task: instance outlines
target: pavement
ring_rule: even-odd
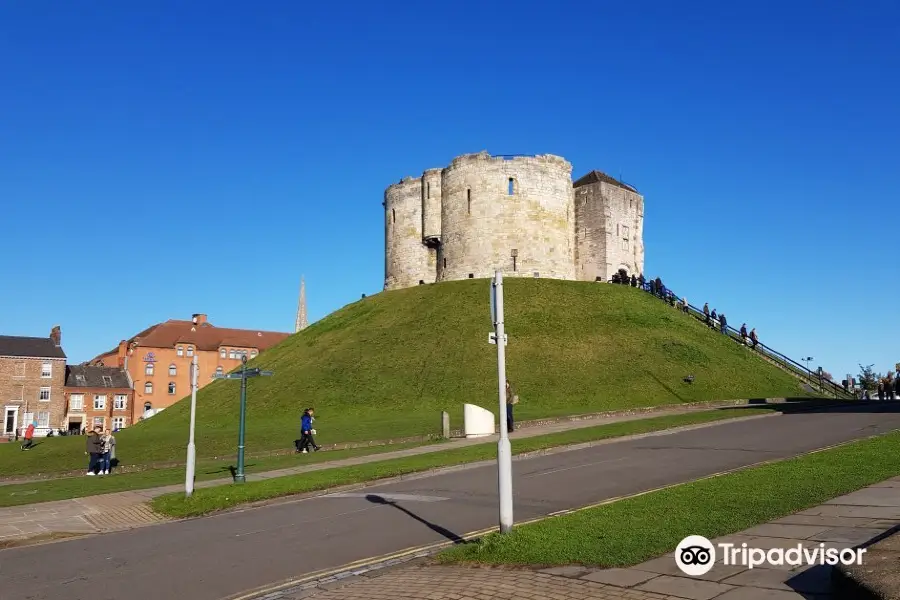
[[[697,578],[686,575],[677,567],[674,552],[628,568],[602,569],[580,566],[565,566],[546,569],[498,568],[433,565],[426,559],[414,559],[413,564],[373,570],[357,570],[283,589],[277,592],[252,595],[244,600],[298,600],[305,597],[320,600],[367,600],[371,599],[412,600],[503,600],[549,598],[561,600],[836,600],[840,598],[862,598],[855,590],[842,597],[832,586],[832,567],[828,565],[767,565],[750,568],[746,565],[725,564],[719,553],[714,568]],[[729,543],[767,550],[778,548],[786,550],[799,544],[811,551],[819,547],[841,549],[864,546],[900,525],[900,476],[798,513],[727,536],[711,540],[714,545]]]
[[[123,598],[149,600],[167,596],[217,600],[289,579],[416,547],[463,538],[466,534],[495,526],[497,517],[497,467],[490,465],[369,487],[363,491],[333,493],[306,499],[291,499],[204,518],[161,524],[116,533],[0,551],[3,600],[21,598],[32,600]],[[899,429],[900,415],[896,406],[878,404],[716,424],[702,428],[614,442],[583,449],[549,454],[514,462],[515,515],[518,522],[709,475]]]
[[[184,484],[179,484],[65,500],[0,508],[0,544],[14,543],[36,537],[41,538],[57,535],[106,533],[150,525],[170,520],[153,512],[146,506],[150,499],[164,494],[184,491]],[[703,412],[716,408],[731,408],[740,402],[697,403],[693,405],[669,407],[658,407],[523,423],[512,435],[511,439],[521,439],[584,428],[649,418]],[[352,466],[461,448],[498,440],[497,435],[480,438],[459,438],[443,443],[330,461],[320,462],[258,473],[247,473],[246,480],[251,482],[327,469]],[[196,482],[195,489],[234,484],[232,477]],[[23,483],[20,481],[0,483],[0,494],[5,483]],[[303,462],[303,455],[296,457],[299,463]]]

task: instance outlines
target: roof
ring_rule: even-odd
[[[65,387],[71,387],[94,388],[119,388],[130,389],[131,387],[128,377],[124,370],[114,367],[105,367],[81,365],[74,365],[66,367],[66,376]]]
[[[638,193],[638,192],[635,188],[616,179],[600,171],[594,170],[574,182],[573,187],[576,188],[586,185],[601,182],[607,183],[613,185]]]
[[[45,358],[60,358],[65,359],[66,355],[60,346],[56,346],[55,342],[48,337],[0,336],[0,356],[26,357]]]
[[[184,320],[170,320],[151,326],[128,340],[129,346],[133,343],[140,347],[149,348],[172,348],[178,345],[193,345],[197,350],[216,351],[223,346],[232,346],[244,348],[255,348],[261,351],[268,349],[290,336],[289,333],[217,327],[208,322],[198,324]],[[116,348],[96,357],[93,361],[116,354],[118,350]]]

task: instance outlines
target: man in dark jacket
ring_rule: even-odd
[[[102,453],[101,427],[98,426],[92,431],[88,435],[86,439],[86,454],[90,455],[89,467],[86,475],[90,476],[94,476],[96,470],[99,465],[100,457]]]

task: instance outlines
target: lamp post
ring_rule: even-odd
[[[248,369],[246,366],[247,360],[247,356],[242,354],[241,361],[242,362],[240,371],[226,375],[214,374],[213,379],[241,379],[240,404],[240,413],[237,467],[234,478],[235,482],[240,483],[245,482],[244,464],[245,448],[245,428],[246,406],[247,379],[251,377],[262,376],[269,376],[273,375],[273,371],[264,371],[257,368]]]
[[[199,369],[198,360],[198,356],[195,352],[190,369],[191,379],[191,403],[190,424],[189,439],[187,451],[185,490],[186,497],[191,497],[194,487],[196,454],[195,445],[195,427],[196,405],[196,398],[198,386],[198,373]]]
[[[802,359],[806,364],[806,368],[807,370],[810,383],[812,383],[812,375],[809,366],[810,362],[815,359],[814,358],[809,356]]]
[[[501,270],[496,270],[491,289],[491,304],[492,320],[495,327],[494,337],[488,338],[497,345],[499,398],[500,436],[498,443],[498,474],[500,534],[506,533],[512,528],[513,520],[511,447],[508,435],[506,413],[506,389],[505,348],[507,341],[504,325],[502,274]]]

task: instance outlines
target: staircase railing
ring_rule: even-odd
[[[754,346],[749,337],[745,338],[741,336],[740,331],[729,325],[726,325],[726,332],[729,338],[738,343],[758,352],[764,357],[779,364],[783,369],[790,371],[797,377],[814,387],[818,386],[823,393],[829,393],[836,398],[855,399],[856,395],[851,391],[822,376],[789,357],[758,341]],[[657,294],[652,294],[649,289],[649,281],[642,288],[662,301],[678,306],[683,306],[678,295],[668,288],[664,288],[666,296],[662,297]],[[706,315],[702,310],[688,303],[688,314],[702,322],[706,323]],[[720,325],[716,330],[721,331]],[[717,318],[716,323],[720,323]]]

